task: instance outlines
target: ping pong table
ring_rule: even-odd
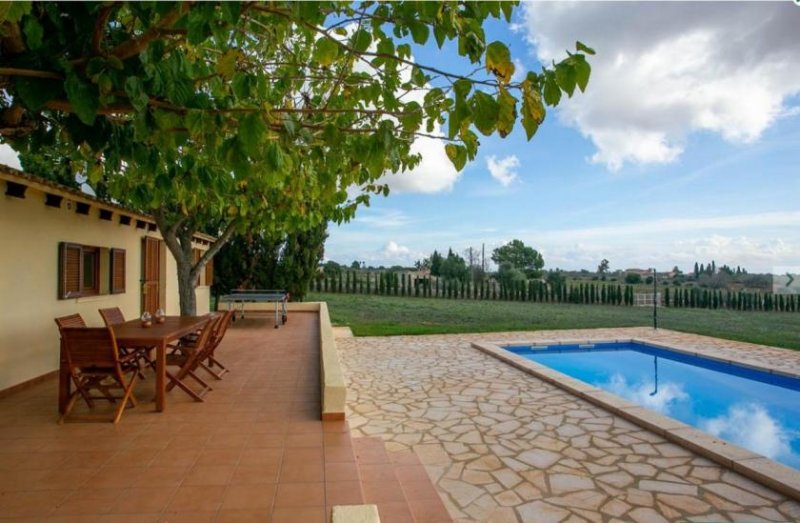
[[[275,329],[286,323],[288,319],[287,303],[290,296],[288,292],[284,290],[262,289],[234,289],[231,293],[220,296],[219,303],[228,303],[228,310],[234,310],[234,320],[236,315],[235,312],[236,303],[240,304],[240,319],[244,318],[245,304],[250,303],[275,303]]]

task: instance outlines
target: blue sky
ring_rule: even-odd
[[[751,271],[770,272],[800,265],[800,44],[793,35],[800,20],[800,7],[784,2],[767,4],[529,3],[517,11],[513,25],[492,23],[486,38],[506,42],[523,68],[538,70],[540,61],[559,57],[579,39],[598,50],[588,91],[552,111],[532,142],[527,142],[521,128],[505,139],[483,138],[479,156],[458,175],[442,159],[441,144],[427,143],[421,149],[429,162],[416,172],[389,178],[393,191],[388,198],[377,198],[350,223],[330,226],[325,258],[349,264],[355,259],[373,265],[410,264],[436,249],[461,251],[486,244],[486,252],[516,237],[542,251],[548,268],[593,269],[605,257],[614,269],[646,267],[690,269],[695,260],[746,266]],[[418,62],[452,68],[450,53],[416,48]]]

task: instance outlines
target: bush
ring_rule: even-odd
[[[628,273],[625,277],[625,283],[632,285],[642,283],[642,279],[640,274],[634,273]]]

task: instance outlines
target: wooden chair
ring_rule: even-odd
[[[73,314],[71,315],[55,318],[55,321],[60,331],[66,327],[87,327],[87,325],[80,314]]]
[[[166,366],[178,366],[178,371],[174,374],[167,370],[166,375],[170,382],[165,389],[170,392],[176,385],[196,401],[203,401],[203,397],[213,389],[194,372],[202,358],[207,354],[213,327],[217,319],[210,316],[204,323],[196,340],[191,344],[180,344],[172,347],[173,351],[166,356]],[[184,381],[190,377],[201,386],[201,390],[197,392],[188,386]]]
[[[140,379],[144,379],[144,375],[141,371],[144,366],[148,366],[155,371],[155,363],[152,357],[151,353],[154,347],[119,347],[121,355],[126,357],[132,355],[139,369],[139,375]],[[97,309],[107,327],[120,324],[126,321],[121,309],[117,307],[109,308]]]
[[[71,326],[60,329],[70,375],[76,389],[70,396],[63,415],[59,418],[59,424],[68,421],[110,421],[117,423],[127,405],[136,406],[137,403],[132,391],[138,375],[138,369],[134,366],[124,366],[112,328],[92,328]],[[90,408],[94,408],[93,400],[105,400],[115,403],[120,400],[111,419],[95,415],[70,415],[79,396],[85,399]],[[116,396],[110,392],[115,389],[122,389],[122,395]],[[91,394],[96,389],[100,394]],[[126,382],[126,374],[131,375]]]
[[[227,311],[219,317],[212,332],[212,336],[210,346],[207,351],[207,355],[199,362],[199,366],[201,367],[217,379],[222,379],[222,376],[229,371],[215,356],[215,352],[225,335],[233,317],[235,311]],[[213,369],[214,366],[219,367],[220,370],[215,372]]]

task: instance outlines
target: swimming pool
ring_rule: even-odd
[[[800,469],[800,379],[773,374],[733,364],[664,349],[638,342],[637,341],[574,345],[526,346],[513,345],[503,347],[511,352],[655,411],[671,417],[789,466]]]

